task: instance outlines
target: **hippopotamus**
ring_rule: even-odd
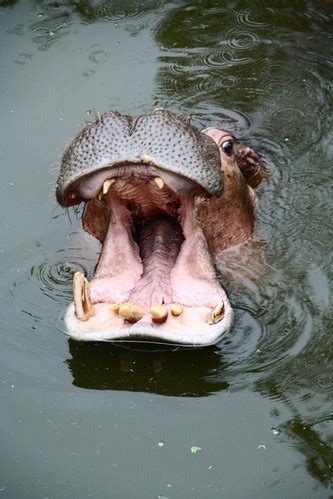
[[[233,311],[226,292],[217,278],[213,259],[224,250],[247,241],[253,232],[256,194],[254,189],[265,175],[265,164],[259,155],[251,148],[239,142],[226,130],[214,128],[198,129],[168,110],[159,108],[135,118],[115,111],[108,111],[83,129],[64,152],[56,185],[56,199],[62,207],[69,207],[83,203],[82,228],[101,242],[101,250],[94,275],[89,283],[86,276],[78,272],[73,277],[73,300],[65,315],[66,332],[75,339],[90,341],[147,341],[188,345],[207,345],[215,343],[229,331],[233,322]]]

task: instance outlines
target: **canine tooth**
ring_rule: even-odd
[[[164,182],[162,178],[160,177],[155,177],[154,180],[155,184],[160,188],[158,189],[163,189],[164,185]]]
[[[100,191],[97,196],[97,198],[100,202],[102,199],[103,193],[104,192]]]
[[[140,320],[143,317],[144,313],[143,309],[139,306],[137,305],[133,305],[129,303],[124,303],[126,304],[121,304],[119,308],[119,315],[120,315],[125,319],[130,322],[136,322]]]
[[[179,316],[183,311],[183,306],[177,303],[173,303],[171,307],[171,311],[172,315],[177,316]]]
[[[168,310],[166,306],[164,305],[159,305],[151,307],[150,312],[152,317],[155,322],[162,323],[166,321],[168,313]]]
[[[115,180],[116,179],[108,179],[104,181],[102,189],[103,195],[107,194],[110,187],[114,184]]]
[[[73,278],[73,287],[74,303],[75,313],[78,319],[82,321],[86,321],[94,315],[94,310],[92,306],[90,296],[89,285],[88,281],[84,275],[80,272],[75,272]]]
[[[224,315],[224,302],[221,300],[218,304],[213,310],[209,315],[208,313],[207,321],[210,325],[218,323],[223,317]]]

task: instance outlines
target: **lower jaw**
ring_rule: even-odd
[[[142,261],[125,226],[121,212],[113,205],[113,213],[95,276],[90,285],[92,303],[89,314],[82,320],[77,312],[77,300],[69,306],[65,316],[65,322],[68,335],[75,339],[83,341],[143,341],[189,345],[207,345],[214,344],[230,330],[233,320],[233,312],[226,294],[222,287],[217,283],[213,266],[209,256],[205,237],[195,221],[192,208],[184,206],[182,227],[178,228],[164,218],[154,226],[164,225],[164,234],[148,227],[148,235],[154,232],[156,237],[150,237],[152,248],[148,245],[148,251],[144,251],[145,244],[140,244]],[[127,320],[118,308],[121,303],[129,303],[141,309],[140,315],[133,320]],[[153,305],[162,306],[166,315],[162,321],[153,317],[151,310]],[[148,279],[144,268],[154,268],[154,260],[159,253],[163,253],[156,271],[151,271]],[[116,275],[112,276],[112,267],[119,258],[119,247],[122,248],[122,262]],[[214,315],[214,307],[222,305],[223,311],[217,319]],[[172,306],[176,303],[182,312],[175,314]],[[117,232],[117,246],[112,235]],[[76,297],[82,293],[76,289]],[[174,250],[179,245],[180,250]]]
[[[167,321],[162,324],[155,323],[150,313],[145,314],[141,319],[133,324],[124,321],[117,312],[113,311],[108,303],[94,304],[94,316],[87,321],[83,322],[78,319],[75,312],[75,308],[73,303],[68,307],[65,317],[65,322],[67,329],[67,334],[73,338],[82,341],[141,341],[161,343],[170,343],[186,345],[206,345],[214,344],[229,332],[233,322],[233,311],[225,293],[220,294],[224,304],[224,316],[217,324],[207,324],[206,319],[211,310],[207,307],[184,307],[181,316],[173,316],[168,306],[169,311]]]
[[[96,289],[100,289],[97,280],[91,282],[91,287],[93,299],[86,316],[79,318],[78,307],[73,303],[68,307],[65,317],[65,323],[68,335],[77,340],[84,341],[138,341],[198,346],[210,345],[216,343],[230,331],[233,321],[233,311],[227,296],[222,287],[216,283],[207,282],[200,295],[200,300],[195,292],[196,280],[192,281],[189,285],[180,286],[170,298],[161,302],[154,301],[147,303],[131,300],[127,291],[116,296],[110,292],[110,299],[96,295]],[[126,308],[135,307],[141,311],[140,316],[128,321],[121,312],[121,304]],[[163,309],[166,314],[162,321],[156,320],[152,313],[155,303],[155,309]],[[222,313],[214,320],[213,311],[219,303],[222,308]],[[105,282],[111,282],[105,277]],[[80,292],[80,297],[85,293]],[[81,273],[81,281],[84,279]],[[111,289],[107,285],[105,289]]]

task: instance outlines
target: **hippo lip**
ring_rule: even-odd
[[[187,345],[207,345],[215,342],[231,328],[233,313],[225,292],[217,280],[205,237],[196,217],[197,205],[201,198],[211,194],[203,185],[202,177],[180,174],[175,166],[168,168],[167,161],[155,161],[151,152],[139,161],[133,161],[133,155],[123,156],[117,163],[94,166],[80,174],[72,169],[68,180],[63,177],[58,180],[57,198],[66,206],[85,200],[85,206],[82,218],[83,229],[101,241],[102,247],[94,276],[90,282],[81,274],[74,275],[74,301],[67,310],[65,320],[68,334],[74,338],[87,341],[140,340],[177,343]],[[65,162],[69,162],[68,154],[65,153]]]

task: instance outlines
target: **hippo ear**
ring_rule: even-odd
[[[234,152],[236,161],[238,165],[248,184],[249,185],[254,188],[258,185],[265,179],[269,176],[269,172],[267,167],[263,159],[251,148],[241,143],[236,142],[234,146]]]

